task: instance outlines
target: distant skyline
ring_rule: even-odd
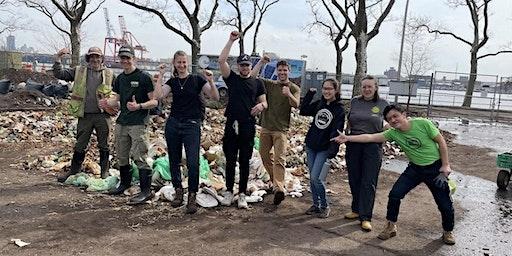
[[[331,41],[319,33],[307,34],[304,30],[305,25],[312,21],[311,11],[306,1],[290,0],[282,0],[268,11],[263,21],[258,38],[258,51],[274,52],[281,57],[300,59],[301,55],[307,55],[307,68],[335,72],[335,51]],[[134,8],[113,0],[107,0],[103,6],[108,8],[112,25],[119,35],[118,15],[124,15],[128,28],[149,51],[147,56],[151,58],[169,58],[177,50],[184,50],[190,54],[190,46],[180,37],[165,28],[156,16],[144,14]],[[405,0],[397,0],[391,12],[392,19],[381,26],[379,35],[370,42],[368,48],[368,74],[381,74],[390,67],[397,67],[400,40],[395,32],[400,26],[405,6]],[[441,23],[447,28],[459,35],[470,38],[472,33],[470,18],[466,7],[450,9],[443,0],[410,0],[409,17],[418,15],[431,17],[432,21]],[[432,55],[436,70],[466,73],[469,72],[469,46],[447,37],[440,37],[432,43]],[[485,53],[497,51],[499,47],[512,41],[512,0],[495,0],[491,2],[490,31],[490,41],[481,52]],[[103,40],[107,33],[102,8],[87,20],[83,27],[86,37],[82,44],[82,51],[91,46],[103,46]],[[504,76],[512,76],[512,54],[504,54],[483,59],[479,63],[479,73],[484,74]],[[202,38],[202,54],[219,54],[227,40],[230,28],[215,26],[205,32]],[[37,41],[41,38],[40,32],[32,31],[16,31],[11,34],[16,35],[16,44],[31,46],[40,52],[53,53],[51,49]],[[31,17],[33,26],[40,25],[35,30],[54,29],[47,18],[35,11],[23,7],[17,9],[27,17]],[[355,43],[352,39],[349,49],[344,52],[343,73],[355,73],[354,47]],[[247,52],[252,51],[252,31],[245,42]],[[238,55],[238,45],[234,45],[231,54]],[[8,33],[2,34],[4,44]]]

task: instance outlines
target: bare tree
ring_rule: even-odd
[[[106,0],[101,0],[97,1],[95,7],[91,0],[53,0],[49,1],[35,0],[18,0],[23,3],[28,7],[32,8],[40,12],[49,18],[52,24],[61,32],[67,35],[71,42],[71,59],[72,61],[71,66],[75,66],[79,65],[81,40],[81,29],[82,25],[92,14],[96,12],[105,1]],[[62,25],[56,16],[57,13],[62,14],[70,25]],[[88,8],[90,11],[86,12]]]
[[[448,30],[444,30],[440,28],[434,28],[429,24],[428,20],[416,25],[419,28],[425,28],[430,33],[444,36],[448,36],[470,47],[470,75],[464,99],[462,106],[467,107],[471,106],[473,92],[478,70],[478,61],[483,58],[498,55],[504,53],[512,53],[512,50],[501,50],[494,53],[479,55],[479,50],[485,45],[486,45],[489,39],[488,31],[489,25],[489,3],[493,0],[449,0],[448,5],[453,8],[465,6],[470,14],[472,23],[473,35],[472,39],[467,39]]]
[[[360,82],[362,78],[367,72],[367,48],[369,41],[375,37],[379,32],[379,28],[390,12],[396,0],[387,0],[387,4],[384,4],[385,0],[345,0],[344,6],[340,5],[339,0],[331,0],[332,4],[338,9],[345,19],[350,29],[350,34],[355,38],[356,44],[355,54],[356,64],[356,68],[354,80],[353,93],[354,96],[359,94],[360,90]],[[368,32],[369,16],[370,14],[370,18],[375,17],[375,21],[372,29]],[[379,7],[381,11],[379,15],[375,13],[370,9]]]
[[[26,27],[26,24],[22,23],[22,18],[13,10],[18,6],[16,6],[14,1],[4,0],[0,0],[0,34],[1,34],[5,32],[12,32],[16,30],[22,29]]]
[[[240,55],[245,52],[245,48],[244,43],[245,42],[244,37],[251,27],[255,24],[256,20],[258,5],[257,0],[226,0],[227,4],[234,9],[235,13],[233,16],[223,17],[218,19],[218,23],[224,26],[228,26],[233,27],[240,33],[239,44]]]
[[[263,17],[268,10],[269,10],[271,6],[279,2],[281,0],[271,0],[273,1],[266,0],[262,0],[264,1],[257,0],[256,3],[257,8],[259,13],[253,37],[253,46],[252,55],[257,55],[257,38],[262,21]]]
[[[194,74],[197,70],[198,56],[201,49],[201,36],[203,32],[211,28],[219,4],[219,0],[213,0],[213,5],[209,11],[208,16],[204,25],[201,25],[200,14],[201,16],[201,0],[195,0],[193,5],[188,4],[181,0],[174,0],[175,4],[179,6],[180,13],[173,13],[175,7],[166,0],[157,1],[135,0],[121,0],[121,2],[136,8],[153,14],[159,17],[165,27],[183,38],[191,47],[192,71]],[[185,22],[176,18],[177,14],[185,17],[189,24],[188,28],[182,29],[182,26]],[[188,10],[192,8],[192,12]]]
[[[405,45],[403,53],[403,66],[408,78],[408,91],[407,110],[408,112],[411,98],[411,90],[414,76],[422,76],[433,69],[434,66],[432,61],[431,52],[431,41],[424,32],[416,28],[416,18],[411,18],[411,22],[408,23],[406,27],[404,41]],[[397,36],[401,38],[401,26],[399,31],[397,31]]]
[[[347,33],[347,23],[344,17],[336,17],[333,11],[334,7],[327,2],[327,0],[308,0],[314,20],[306,26],[309,33],[313,32],[315,28],[319,29],[324,34],[332,41],[336,52],[336,79],[341,82],[342,80],[342,74],[343,52],[349,47],[349,40],[351,35]],[[348,9],[348,5],[344,7]],[[326,11],[328,15],[324,15]]]

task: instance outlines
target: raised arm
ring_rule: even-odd
[[[218,60],[221,73],[222,77],[224,78],[228,78],[230,74],[231,70],[227,61],[229,53],[233,44],[240,36],[239,32],[237,31],[231,31],[229,39],[222,51],[220,55]]]
[[[159,65],[159,74],[155,85],[154,92],[155,93],[153,93],[156,99],[161,99],[166,97],[169,93],[171,89],[170,86],[166,85],[163,84],[163,79],[165,72],[166,67],[168,67],[164,64],[160,64],[162,65]]]
[[[299,99],[300,91],[301,90],[298,90],[294,93],[292,93],[289,86],[284,86],[283,85],[282,90],[283,95],[287,96],[290,106],[297,108],[299,106],[299,102],[300,98]]]
[[[313,116],[316,114],[315,111],[317,108],[319,101],[312,103],[310,102],[314,99],[313,98],[316,93],[316,88],[310,88],[308,92],[307,92],[301,105],[300,106],[300,115],[309,116]]]
[[[52,68],[53,68],[53,73],[56,78],[67,81],[74,81],[75,70],[73,69],[64,69],[61,62],[62,62],[62,57],[65,55],[70,53],[68,49],[66,48],[62,48],[64,49],[59,50],[55,56],[55,62]]]
[[[258,77],[260,73],[261,68],[265,65],[270,62],[270,57],[267,55],[263,55],[263,56],[253,68],[250,75],[252,77]]]
[[[203,70],[203,75],[206,77],[207,81],[202,88],[202,92],[206,94],[210,99],[217,101],[220,99],[219,93],[217,88],[214,82],[213,77],[213,73],[209,70],[205,70],[207,69]]]
[[[435,138],[434,136],[434,140],[438,143],[440,155],[442,163],[442,165],[440,171],[441,172],[447,176],[452,172],[449,161],[448,149],[447,144],[444,138],[440,132]]]

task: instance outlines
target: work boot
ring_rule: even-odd
[[[346,219],[357,219],[359,216],[359,214],[352,211],[350,212],[345,214],[344,217]]]
[[[444,231],[443,234],[442,239],[445,244],[450,245],[454,245],[455,243],[455,238],[452,231]]]
[[[110,162],[109,161],[109,151],[107,150],[100,150],[100,160],[101,174],[101,178],[104,179],[108,177],[109,175]]]
[[[304,213],[307,215],[314,215],[319,213],[320,212],[320,208],[318,206],[314,205],[313,205]]]
[[[275,195],[274,196],[273,203],[274,205],[278,205],[285,199],[285,195],[283,191],[276,191]]]
[[[197,212],[196,195],[196,193],[194,192],[190,192],[188,196],[187,204],[186,209],[186,214],[193,214]]]
[[[372,230],[371,222],[366,220],[361,222],[361,226],[362,230],[366,231],[367,232],[373,231]]]
[[[171,206],[177,208],[175,207],[180,207],[183,203],[183,188],[176,188],[176,191],[174,199],[171,202]]]
[[[119,195],[123,193],[124,191],[130,187],[132,178],[131,171],[131,167],[130,165],[126,165],[124,166],[120,166],[120,185],[116,188],[111,190],[108,194],[113,195]]]
[[[69,176],[76,174],[81,170],[82,164],[85,158],[86,153],[82,152],[74,151],[71,163],[71,167],[70,170],[62,174],[57,177],[57,181],[62,183],[66,181]]]
[[[152,170],[148,169],[140,169],[139,172],[139,176],[140,186],[141,192],[136,196],[131,199],[128,203],[128,204],[133,205],[142,204],[146,202],[152,198],[153,196],[151,192],[151,182]]]
[[[378,238],[382,240],[386,240],[392,237],[396,236],[397,232],[397,228],[395,224],[391,222],[388,221],[386,227],[378,236]]]

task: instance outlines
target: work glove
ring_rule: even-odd
[[[440,173],[437,177],[435,177],[433,181],[434,181],[435,186],[439,188],[444,189],[448,186],[448,179],[445,175],[444,173]]]

